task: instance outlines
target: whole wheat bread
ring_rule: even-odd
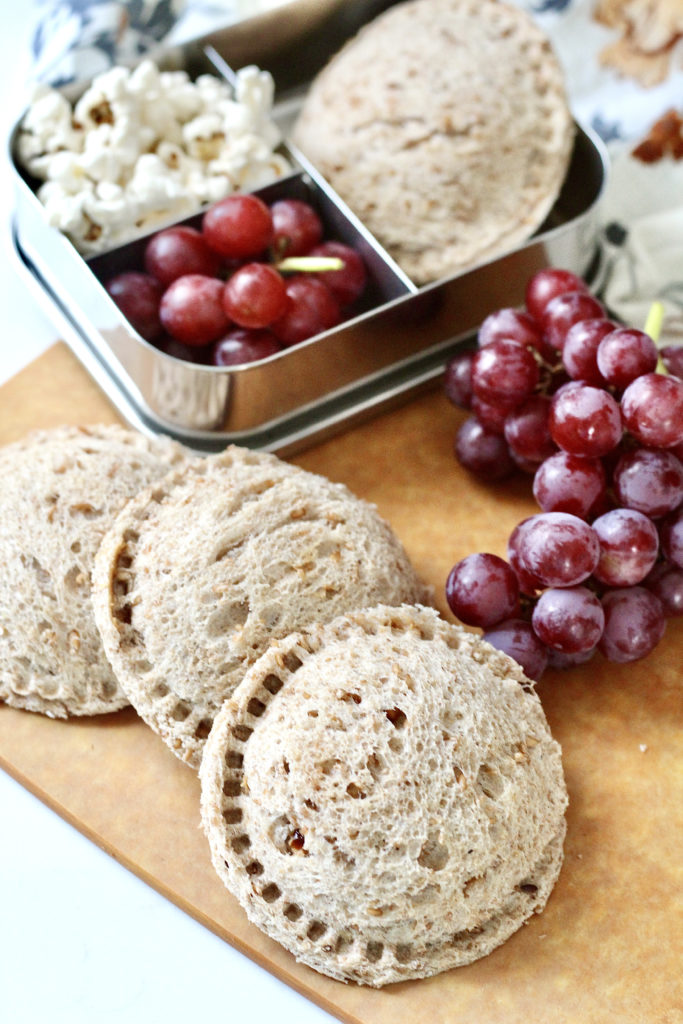
[[[217,717],[205,747],[200,771],[202,819],[217,872],[253,922],[309,966],[335,978],[374,986],[429,976],[488,954],[545,905],[561,868],[567,798],[559,746],[552,738],[538,697],[517,664],[472,633],[444,621],[432,609],[379,607],[353,613],[275,642],[252,667]]]
[[[375,603],[426,600],[428,593],[418,578],[401,544],[373,506],[359,500],[347,488],[269,455],[232,446],[222,453],[183,467],[129,503],[104,540],[96,560],[93,596],[97,621],[107,654],[122,686],[136,710],[178,757],[196,768],[215,713],[270,641],[314,621],[326,621],[346,610]]]
[[[293,140],[418,285],[490,260],[524,241],[541,225],[555,202],[568,168],[574,133],[561,67],[545,35],[526,12],[496,0],[410,0],[390,8],[366,26],[338,52],[313,81],[293,131]]]
[[[91,575],[95,553],[106,530],[130,497],[186,459],[189,452],[168,439],[151,440],[121,426],[62,427],[34,433],[0,450],[0,550],[4,562],[0,581],[0,699],[10,705],[54,717],[97,714],[116,710],[128,703],[106,659],[95,623],[90,598]]]

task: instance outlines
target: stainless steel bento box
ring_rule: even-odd
[[[306,199],[316,206],[331,236],[353,245],[364,254],[370,283],[364,303],[352,317],[335,328],[260,361],[236,367],[205,366],[174,358],[139,337],[104,290],[103,281],[138,260],[145,238],[86,260],[65,236],[48,225],[34,185],[20,169],[16,159],[17,124],[9,141],[16,177],[15,246],[19,262],[64,337],[125,418],[146,433],[164,431],[200,451],[215,451],[232,442],[288,454],[437,380],[448,358],[494,308],[522,304],[524,285],[532,273],[544,266],[562,265],[590,279],[598,262],[597,205],[606,181],[607,159],[600,141],[577,126],[574,151],[564,187],[545,224],[529,242],[506,255],[474,269],[421,288],[412,283],[307,160],[292,145],[284,144],[295,167],[294,174],[258,191],[268,202],[285,195]],[[170,50],[149,54],[162,67],[184,68],[192,77],[207,72],[228,77],[231,68],[253,63],[271,72],[276,86],[275,115],[286,137],[310,78],[351,34],[390,3],[298,1]],[[201,213],[182,222],[198,224]]]

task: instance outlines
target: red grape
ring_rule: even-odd
[[[271,328],[283,345],[290,346],[331,328],[340,322],[341,315],[339,305],[332,293],[323,282],[302,273],[293,277],[286,283],[286,292],[288,304],[284,313],[280,318],[272,323]]]
[[[659,540],[656,527],[646,515],[632,509],[621,508],[610,511],[594,520],[592,526],[600,542],[600,558],[592,574],[598,581],[611,587],[632,586],[641,582],[651,570],[656,560],[659,547]]]
[[[547,646],[568,654],[576,654],[593,650],[600,639],[604,626],[604,612],[600,601],[587,587],[575,586],[564,588],[549,588],[540,595],[532,612],[532,626],[539,639]]]
[[[620,458],[613,472],[613,485],[619,503],[628,508],[637,510],[653,518],[660,517],[676,508],[683,499],[683,464],[670,452],[666,450],[641,448],[624,453]]]
[[[273,334],[266,330],[253,330],[242,328],[234,328],[214,344],[212,351],[212,363],[217,366],[230,366],[253,362],[270,356],[281,350],[281,346]]]
[[[224,284],[220,279],[197,275],[186,275],[175,280],[163,294],[160,306],[160,319],[165,329],[177,340],[189,345],[204,345],[216,340],[228,328],[228,319],[224,311],[222,301]]]
[[[468,556],[456,564],[450,571],[446,585],[446,598],[451,611],[464,623],[486,628],[516,614],[519,603],[519,588],[516,576],[507,562],[494,554],[482,553]]]
[[[285,198],[274,202],[270,208],[273,222],[273,245],[277,258],[302,255],[306,254],[321,241],[323,234],[323,224],[315,209],[308,203],[301,200]]]
[[[557,391],[552,400],[549,419],[550,434],[557,445],[571,454],[583,457],[596,458],[605,455],[618,445],[622,435],[622,427],[619,406],[612,396],[604,390],[574,381]]]
[[[626,389],[621,399],[621,409],[625,427],[644,445],[655,447],[669,448],[683,442],[683,381],[671,376],[657,373],[648,373],[634,380]]]
[[[587,319],[604,318],[605,314],[604,308],[600,302],[584,289],[579,291],[568,292],[558,295],[549,302],[544,310],[541,322],[546,342],[556,350],[561,351],[570,328],[576,323]]]
[[[643,331],[625,327],[614,330],[601,340],[597,350],[597,368],[606,382],[619,390],[623,390],[637,377],[654,371],[657,365],[658,357],[657,349],[650,336]]]
[[[211,250],[201,232],[189,226],[179,225],[160,231],[150,239],[145,248],[144,261],[146,270],[166,287],[179,277],[189,274],[201,274],[207,276],[217,276],[220,266],[220,259],[216,253]]]
[[[456,435],[454,446],[455,454],[462,465],[483,480],[490,481],[500,480],[510,475],[515,470],[515,465],[509,453],[507,445],[501,436],[487,429],[474,417],[469,417],[460,427]]]
[[[663,363],[668,373],[680,379],[683,379],[683,345],[671,345],[662,347],[659,352]]]
[[[556,451],[556,447],[550,435],[548,424],[550,399],[543,395],[539,394],[531,396],[506,416],[504,427],[504,436],[514,455],[529,461],[539,463],[550,456]]]
[[[163,330],[159,315],[159,309],[163,288],[152,276],[141,272],[132,271],[119,274],[107,281],[105,286],[106,290],[133,328],[146,340],[152,342],[160,338]]]
[[[520,552],[520,543],[523,537],[527,520],[522,520],[513,530],[508,539],[507,550],[508,560],[518,580],[520,590],[525,596],[535,597],[538,590],[542,588],[541,581],[524,566]]]
[[[285,281],[280,274],[273,266],[263,263],[247,263],[238,269],[226,282],[223,294],[223,305],[228,318],[240,326],[252,328],[264,328],[284,314],[288,303]]]
[[[213,204],[202,217],[202,233],[210,248],[225,258],[242,260],[252,258],[264,252],[273,240],[273,222],[270,210],[264,202],[255,195],[247,194],[234,194],[226,197]]]
[[[545,360],[554,359],[554,351],[546,345],[540,325],[529,313],[519,309],[506,307],[489,314],[482,323],[478,332],[478,347],[484,347],[495,341],[504,340],[514,340],[521,344],[535,349]]]
[[[660,540],[662,552],[666,559],[676,567],[683,568],[683,507],[679,507],[663,519],[659,526]]]
[[[514,405],[484,401],[476,395],[473,395],[471,401],[471,410],[481,424],[491,431],[502,436],[504,435],[505,422]]]
[[[582,582],[590,576],[598,562],[600,551],[598,537],[589,525],[580,518],[566,513],[553,512],[537,514],[523,521],[516,529],[515,550],[521,566],[545,587],[559,587],[572,586]]]
[[[517,661],[529,679],[537,681],[541,678],[548,662],[548,652],[545,646],[536,635],[530,623],[518,618],[512,618],[499,623],[483,634],[483,639],[497,649],[502,651]]]
[[[606,483],[604,470],[600,461],[596,459],[582,458],[560,451],[545,460],[536,472],[533,485],[534,496],[541,509],[545,512],[557,511],[570,513],[584,519],[590,519],[594,511],[606,497]]]
[[[530,314],[535,318],[540,321],[547,305],[555,297],[566,292],[581,291],[588,291],[588,285],[573,272],[559,268],[543,268],[531,277],[527,284],[525,294],[526,307]]]
[[[444,372],[444,390],[447,398],[453,405],[465,409],[470,409],[472,402],[472,391],[471,372],[474,350],[465,350],[455,354],[447,363]]]
[[[509,404],[521,402],[532,393],[539,380],[539,368],[531,352],[523,345],[513,340],[502,339],[491,343],[476,352],[472,365],[472,383],[474,394],[486,402]]]
[[[326,284],[342,306],[350,305],[362,295],[367,283],[367,271],[361,255],[351,247],[338,241],[325,241],[314,247],[306,254],[311,257],[329,257],[341,259],[344,265],[340,269],[316,272],[316,276]]]
[[[637,586],[607,591],[602,598],[602,603],[605,614],[605,626],[598,648],[605,657],[612,662],[625,663],[640,659],[648,655],[656,646],[665,632],[666,624],[662,604],[654,594],[644,587]]]
[[[561,652],[552,648],[548,648],[548,667],[554,669],[565,670],[578,665],[584,664],[591,660],[595,653],[596,647],[583,652],[569,653]]]
[[[683,569],[676,566],[670,566],[665,561],[658,564],[643,582],[644,586],[660,600],[665,617],[670,617],[683,615]]]
[[[572,379],[601,387],[606,384],[597,364],[597,350],[600,343],[605,336],[617,328],[617,323],[605,318],[592,318],[578,321],[568,329],[562,351],[562,362],[567,372]]]

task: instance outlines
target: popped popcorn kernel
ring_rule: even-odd
[[[136,68],[114,67],[96,77],[73,107],[60,92],[45,85],[37,86],[20,127],[17,150],[21,165],[43,184],[36,190],[50,224],[66,234],[81,253],[90,255],[124,243],[163,222],[188,215],[234,191],[256,189],[291,171],[290,161],[276,151],[282,139],[272,117],[274,86],[271,74],[252,65],[237,71],[234,87],[216,76],[205,74],[193,82],[184,71],[161,71],[151,59],[144,59]]]

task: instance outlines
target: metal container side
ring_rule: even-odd
[[[172,433],[199,450],[214,450],[231,441],[282,452],[293,451],[432,382],[440,374],[447,358],[493,308],[522,304],[525,281],[542,266],[562,265],[590,279],[598,253],[597,209],[607,175],[607,156],[600,140],[577,126],[574,151],[563,189],[545,224],[529,242],[503,257],[419,289],[405,275],[303,155],[290,145],[289,152],[303,172],[293,174],[288,183],[315,195],[334,234],[361,247],[372,268],[371,306],[340,326],[257,363],[227,368],[204,366],[174,358],[144,342],[126,322],[98,279],[125,267],[127,256],[143,244],[144,238],[86,261],[69,240],[47,224],[33,184],[15,163],[16,183],[15,245],[21,266],[53,309],[71,345],[128,419],[148,430]],[[296,114],[307,79],[366,20],[391,3],[326,3],[319,6],[298,2],[166,52],[151,54],[161,66],[230,75],[230,68],[251,62],[272,68],[280,93],[275,115],[285,132]],[[296,9],[301,18],[282,35],[276,27]],[[291,62],[294,53],[303,45],[307,60]],[[9,140],[13,159],[18,124]],[[273,194],[287,181],[268,187]],[[86,86],[72,87],[74,95]]]
[[[108,370],[108,393],[121,389],[138,417],[155,429],[176,435],[199,450],[213,450],[229,442],[289,452],[408,394],[437,377],[456,345],[473,332],[492,309],[522,304],[525,283],[534,271],[550,265],[564,266],[590,278],[591,266],[596,260],[597,206],[605,182],[606,158],[600,143],[578,128],[573,158],[564,188],[544,229],[524,246],[492,262],[393,299],[342,326],[260,362],[231,370],[190,364],[166,355],[140,339],[127,325],[86,263],[64,236],[46,226],[34,194],[27,198],[40,244],[33,244],[25,216],[19,220],[18,245],[22,256],[80,335],[78,348],[91,347]],[[103,305],[109,308],[110,326],[97,328]],[[64,267],[70,267],[68,291],[64,279]]]

